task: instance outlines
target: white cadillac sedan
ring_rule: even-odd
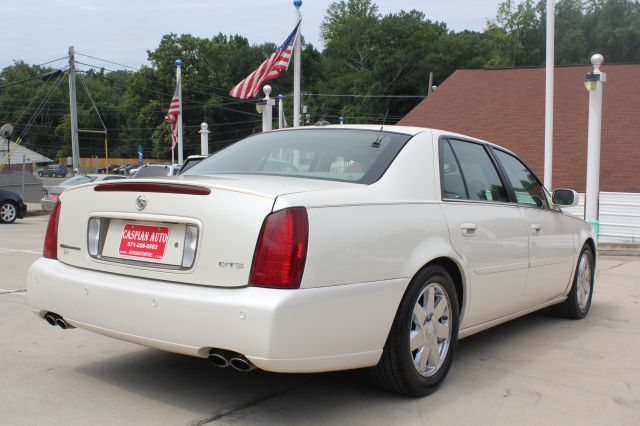
[[[477,139],[438,130],[388,126],[329,126],[269,132],[249,137],[211,156],[180,176],[150,180],[93,183],[69,189],[62,194],[52,214],[46,234],[43,257],[31,266],[28,277],[28,295],[34,312],[51,324],[66,328],[78,327],[149,347],[210,359],[215,365],[246,371],[256,368],[276,372],[316,372],[371,367],[375,379],[390,391],[419,396],[435,391],[448,372],[459,339],[549,305],[561,316],[577,319],[587,315],[593,291],[597,241],[588,223],[560,211],[562,206],[576,205],[576,192],[561,188],[549,195],[529,168],[510,151]]]

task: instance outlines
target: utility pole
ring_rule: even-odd
[[[427,96],[428,96],[432,93],[433,89],[433,72],[430,72],[429,74],[428,87]]]
[[[76,80],[75,57],[74,47],[70,45],[69,50],[69,100],[70,104],[71,126],[72,154],[72,167],[74,176],[79,173],[79,155],[78,132],[77,110],[76,97]]]

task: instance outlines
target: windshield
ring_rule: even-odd
[[[369,130],[339,129],[301,129],[276,132],[262,133],[242,140],[195,165],[184,174],[189,175],[230,174],[253,174],[280,175],[369,184],[378,180],[410,137],[409,135]]]
[[[61,186],[73,186],[87,183],[91,182],[96,179],[93,177],[82,175],[77,175],[60,183]]]

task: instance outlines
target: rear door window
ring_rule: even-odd
[[[449,143],[459,168],[466,192],[466,198],[470,200],[479,201],[506,202],[508,201],[507,193],[496,168],[484,147],[482,144],[458,140],[450,140]],[[456,183],[456,189],[445,187],[445,191],[459,192],[460,186]],[[444,183],[448,185],[446,173]],[[449,197],[445,194],[446,198],[457,198],[455,197]],[[454,182],[452,177],[449,182]],[[446,151],[442,154],[446,155]]]

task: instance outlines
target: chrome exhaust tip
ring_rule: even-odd
[[[241,356],[239,357],[235,357],[230,360],[230,365],[235,369],[242,372],[246,372],[251,371],[256,369],[255,365],[254,365],[248,360],[245,357]]]
[[[67,329],[71,327],[70,326],[63,318],[57,318],[55,322],[59,327],[63,329]]]
[[[52,326],[58,325],[56,323],[56,317],[51,313],[47,313],[46,315],[45,313],[44,319]]]
[[[214,365],[221,368],[227,367],[230,365],[228,359],[222,354],[217,352],[213,352],[215,353],[211,353],[208,357],[208,360]]]

